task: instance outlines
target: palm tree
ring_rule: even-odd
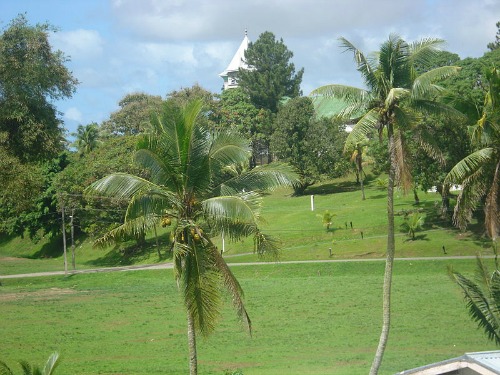
[[[424,216],[417,212],[415,212],[408,217],[407,217],[405,221],[402,225],[408,232],[408,236],[413,240],[415,240],[415,233],[423,226],[424,222]]]
[[[260,191],[290,184],[295,177],[287,166],[266,166],[244,171],[236,167],[248,161],[251,151],[248,141],[238,134],[229,132],[211,133],[199,118],[202,107],[202,101],[192,101],[182,109],[167,101],[161,115],[152,120],[152,134],[143,136],[139,143],[134,160],[150,173],[147,179],[128,174],[112,174],[92,184],[90,190],[101,195],[128,199],[129,203],[124,224],[97,240],[97,245],[105,245],[126,235],[141,233],[161,223],[173,226],[171,231],[174,271],[174,275],[182,294],[187,313],[190,375],[197,374],[196,333],[207,335],[213,331],[219,314],[222,301],[221,286],[228,290],[238,315],[251,331],[251,322],[243,303],[241,287],[212,241],[215,236],[223,234],[226,239],[237,240],[253,235],[256,253],[263,255],[276,253],[277,249],[275,241],[260,231]]]
[[[490,340],[500,346],[500,273],[497,263],[495,269],[491,274],[481,258],[478,255],[475,280],[468,278],[457,272],[450,269],[450,275],[452,279],[462,289],[470,317],[478,323],[479,327],[483,329]]]
[[[485,225],[487,234],[495,241],[500,233],[500,69],[493,67],[486,73],[489,84],[489,90],[486,96],[483,111],[483,115],[472,128],[472,141],[479,149],[466,157],[456,164],[446,177],[445,182],[458,184],[462,185],[462,189],[457,199],[453,217],[454,223],[462,229],[471,221],[473,211],[485,198]]]
[[[85,126],[79,125],[76,133],[71,134],[76,137],[75,141],[73,144],[77,149],[80,155],[87,154],[98,146],[100,142],[98,138],[99,138],[99,129],[97,123],[91,123]]]
[[[57,366],[60,364],[59,358],[59,354],[55,351],[49,358],[46,363],[43,370],[36,366],[32,366],[26,361],[20,361],[19,363],[21,366],[23,371],[23,375],[53,375]],[[9,368],[5,362],[0,361],[0,375],[14,375],[14,372]]]
[[[379,137],[387,137],[390,162],[388,174],[387,199],[388,232],[383,294],[383,321],[381,334],[377,350],[369,374],[377,374],[383,357],[388,338],[390,326],[390,303],[393,265],[395,252],[393,195],[395,185],[400,185],[406,192],[411,186],[411,178],[405,147],[405,130],[412,129],[412,134],[419,139],[419,143],[423,146],[435,157],[439,156],[438,149],[426,141],[421,127],[416,127],[421,121],[421,112],[436,113],[444,110],[451,111],[434,100],[442,90],[434,82],[458,71],[457,67],[439,67],[417,76],[415,68],[416,64],[426,65],[431,57],[437,52],[437,47],[444,41],[437,39],[425,39],[409,44],[397,35],[390,35],[389,39],[382,44],[379,51],[371,57],[367,57],[344,37],[340,39],[345,50],[353,53],[357,67],[365,82],[367,89],[338,85],[327,85],[314,90],[312,94],[319,94],[338,97],[347,103],[340,115],[349,118],[354,113],[364,113],[356,124],[346,140],[345,149],[348,150],[374,132],[378,132]]]

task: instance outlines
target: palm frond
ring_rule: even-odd
[[[216,263],[216,267],[220,272],[222,276],[224,284],[231,297],[233,305],[236,311],[238,316],[251,334],[252,330],[251,320],[246,310],[245,306],[243,302],[243,291],[239,283],[220,254],[215,247],[214,245],[209,248],[214,251],[213,255]]]
[[[0,375],[14,375],[14,373],[8,366],[5,362],[1,361],[0,362]]]
[[[499,159],[495,168],[493,176],[491,185],[488,190],[485,203],[485,225],[489,236],[495,241],[500,232],[500,159]]]
[[[404,139],[401,132],[397,131],[394,135],[394,140],[393,144],[394,150],[390,153],[395,156],[393,160],[396,174],[395,177],[397,186],[401,187],[404,193],[408,193],[412,187],[412,182],[411,169],[408,161],[407,150]]]
[[[485,164],[489,162],[494,154],[494,148],[484,148],[473,153],[469,155],[456,164],[448,174],[443,182],[447,183],[456,184],[461,184],[468,178],[473,174],[477,172]]]
[[[283,163],[273,163],[256,167],[250,170],[246,170],[239,174],[223,182],[223,184],[219,187],[222,195],[227,195],[237,194],[243,191],[257,191],[261,192],[266,191],[271,191],[279,187],[290,187],[298,183],[299,178],[297,174],[290,165]]]
[[[112,230],[107,232],[101,237],[94,241],[93,246],[97,248],[104,248],[113,244],[120,240],[130,237],[139,237],[149,230],[150,230],[159,222],[159,217],[153,214],[146,216],[141,216],[127,221],[118,227]]]
[[[214,329],[219,317],[222,303],[222,299],[220,287],[222,280],[221,274],[214,266],[216,263],[213,257],[214,251],[208,251],[204,245],[193,243],[189,245],[189,252],[183,257],[182,288],[185,304],[189,314],[192,316],[195,324],[195,329],[204,336],[209,335]]]
[[[344,38],[340,36],[339,40],[344,50],[353,53],[355,62],[356,62],[358,71],[360,72],[364,79],[368,87],[372,88],[376,87],[377,83],[375,72],[375,67],[372,66],[369,61],[361,51],[354,46],[351,42]]]
[[[366,90],[351,86],[342,85],[334,84],[319,87],[311,92],[310,97],[319,96],[332,97],[340,99],[346,103],[346,107],[351,106],[356,108],[360,110],[364,109],[372,98],[369,92]]]
[[[145,179],[133,175],[122,173],[116,173],[107,176],[91,184],[85,191],[87,194],[92,195],[96,193],[103,195],[120,199],[129,199],[140,191],[157,188],[156,185]]]
[[[482,328],[490,340],[495,341],[496,344],[500,344],[500,308],[493,294],[499,287],[500,277],[495,276],[496,270],[491,277],[487,269],[479,256],[477,260],[476,277],[477,283],[457,272],[450,270],[449,275],[462,290],[471,318],[478,323],[479,327]]]
[[[379,112],[378,108],[374,108],[369,111],[358,121],[349,134],[347,138],[345,143],[344,150],[345,151],[364,141],[369,133],[376,129],[379,122]]]
[[[401,102],[403,99],[409,96],[410,92],[408,89],[400,88],[392,88],[391,90],[390,88],[388,95],[386,96],[385,103],[385,107],[388,108],[392,107],[393,105],[397,105],[397,103]]]
[[[458,73],[461,68],[454,66],[445,66],[443,67],[439,67],[426,72],[420,75],[414,80],[411,92],[413,99],[422,98],[434,98],[445,90],[439,86],[434,85],[435,82],[449,77]]]
[[[271,259],[279,259],[279,241],[272,237],[259,231],[257,231],[254,236],[254,252],[260,257],[268,257]]]
[[[253,225],[257,225],[260,219],[260,209],[262,200],[260,196],[253,192],[248,192],[230,196],[221,196],[208,199],[202,202],[203,211],[206,219],[210,226],[215,228],[219,231],[231,232],[228,226],[232,223],[241,223]]]
[[[42,374],[45,375],[52,375],[58,366],[60,362],[60,358],[58,353],[54,351],[48,359],[43,369]]]
[[[440,48],[445,42],[444,40],[437,38],[424,38],[414,42],[410,44],[409,51],[410,49],[410,56],[409,58],[411,65],[420,64],[424,66],[430,66],[432,59],[440,49]]]

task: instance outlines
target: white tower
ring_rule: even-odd
[[[227,68],[221,73],[218,75],[223,78],[224,84],[223,90],[238,87],[237,76],[239,68],[248,69],[247,65],[244,61],[244,53],[248,47],[249,41],[246,29],[245,34],[243,40],[240,45],[238,49]]]

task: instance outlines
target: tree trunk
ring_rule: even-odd
[[[360,186],[362,194],[362,200],[365,200],[366,199],[365,195],[364,186],[364,180],[362,175],[361,174],[360,182]]]
[[[392,128],[389,124],[388,129],[390,165],[388,180],[387,197],[387,210],[388,226],[387,249],[385,270],[384,274],[383,295],[383,320],[381,333],[376,353],[370,371],[369,375],[377,375],[381,364],[389,336],[391,312],[391,296],[392,278],[395,250],[394,227],[394,209],[393,202],[394,192],[395,170],[394,138]]]
[[[418,195],[417,190],[415,187],[413,190],[415,205],[419,205],[420,203],[420,201]]]
[[[196,343],[196,339],[194,323],[193,317],[191,315],[188,310],[187,314],[188,320],[188,336],[189,358],[189,370],[190,375],[197,375],[197,360]]]

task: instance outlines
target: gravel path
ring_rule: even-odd
[[[145,265],[140,265],[113,267],[78,270],[68,270],[67,276],[69,275],[104,272],[131,271],[157,269],[172,269],[174,264],[170,263],[164,263]],[[273,265],[280,264],[296,264],[319,263],[331,263],[356,262],[385,261],[385,258],[376,258],[374,259],[346,259],[324,260],[280,261],[282,262],[257,262],[235,263],[228,263],[229,266]],[[42,272],[21,274],[5,275],[0,275],[0,279],[24,278],[50,276],[65,275],[65,271],[54,271],[50,272]],[[395,261],[410,261],[433,260],[467,259],[475,259],[475,256],[444,256],[440,257],[424,257],[402,258],[395,258]],[[484,256],[484,258],[493,258],[493,256]]]

